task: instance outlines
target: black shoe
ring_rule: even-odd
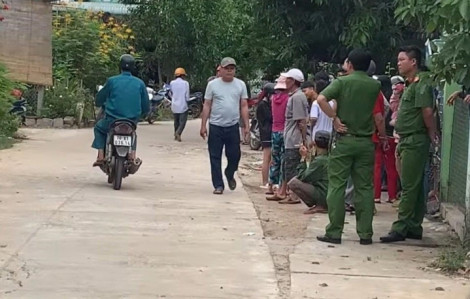
[[[373,239],[362,239],[361,237],[360,242],[360,244],[363,245],[369,245],[373,243],[372,240]]]
[[[417,240],[422,240],[423,236],[422,235],[412,234],[414,233],[409,233],[405,236],[407,237],[405,238]]]
[[[405,240],[405,237],[396,232],[391,231],[387,236],[385,236],[380,238],[380,241],[383,243],[390,243],[394,242],[403,241]]]
[[[232,191],[236,189],[237,185],[237,184],[236,180],[232,177],[233,178],[229,178],[229,177],[225,171],[225,175],[227,179],[228,185],[230,190],[232,190]]]
[[[341,244],[341,238],[332,238],[325,235],[326,236],[317,236],[317,240],[323,242],[325,242],[335,244]]]

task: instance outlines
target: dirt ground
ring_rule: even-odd
[[[312,221],[317,221],[313,215],[305,215],[301,212],[308,208],[303,204],[293,205],[283,205],[265,200],[265,193],[266,189],[260,188],[261,182],[261,169],[262,151],[253,151],[246,147],[242,148],[242,161],[239,170],[239,174],[246,190],[253,203],[263,228],[265,240],[272,256],[278,281],[279,298],[292,298],[294,270],[291,274],[291,260],[301,243],[309,242],[312,237],[308,232],[307,228],[312,225]],[[441,234],[447,240],[451,234],[449,227],[436,218],[426,222],[426,226],[434,234],[433,239],[420,243],[412,243],[405,247],[413,250],[415,255],[419,252],[416,256],[411,255],[406,258],[418,263],[418,267],[414,268],[419,275],[419,268],[430,271],[426,264],[426,259],[437,255],[440,249],[446,241],[435,242],[441,238],[435,234]],[[380,217],[387,217],[387,221],[396,217],[390,205],[379,205],[379,211]],[[382,251],[385,255],[390,255],[392,251],[388,250]],[[324,226],[317,227],[321,232]],[[424,251],[428,254],[425,259]],[[397,252],[404,252],[400,248]],[[386,222],[386,226],[390,225]]]
[[[264,232],[265,240],[269,247],[273,259],[278,281],[279,294],[280,298],[289,298],[291,285],[291,278],[289,257],[294,251],[295,246],[303,241],[305,237],[307,226],[313,216],[301,214],[307,208],[304,204],[290,205],[283,205],[265,200],[265,196],[266,189],[260,188],[261,182],[261,174],[260,170],[262,155],[262,151],[252,151],[247,147],[242,149],[243,153],[242,162],[239,169],[239,175],[254,205],[262,226]]]

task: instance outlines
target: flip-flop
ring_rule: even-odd
[[[283,200],[278,202],[280,204],[299,204],[302,202],[299,200],[294,200],[290,198],[287,198]]]
[[[272,195],[276,194],[272,191],[268,191],[264,193],[266,194],[264,195]]]
[[[103,165],[104,165],[105,161],[106,160],[98,160],[93,163],[93,167],[99,167]]]
[[[279,201],[284,200],[287,198],[285,197],[280,197],[279,195],[275,194],[272,196],[266,197],[266,200],[269,201]]]
[[[303,214],[309,215],[312,214],[326,214],[328,211],[327,210],[323,208],[316,210],[317,207],[313,207],[315,208],[311,208],[303,212]]]

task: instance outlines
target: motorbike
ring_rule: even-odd
[[[129,155],[132,151],[132,147],[136,141],[136,124],[130,120],[122,119],[118,119],[111,124],[107,139],[105,150],[105,162],[100,167],[103,172],[108,176],[108,183],[113,185],[114,190],[121,190],[122,179],[132,174],[136,173],[142,164],[142,160],[138,158],[134,160],[129,160]]]
[[[250,122],[250,136],[249,145],[251,150],[259,150],[261,147],[260,132],[259,127],[259,123],[257,119],[256,118],[252,118]]]
[[[147,120],[149,124],[153,124],[156,120],[158,116],[158,113],[159,109],[163,106],[168,108],[171,104],[170,89],[169,85],[165,84],[163,88],[161,89],[156,93],[152,93],[152,97],[151,98],[149,93],[150,107],[150,112],[147,114],[146,119]]]
[[[203,96],[202,92],[196,92],[192,94],[191,93],[188,103],[188,114],[194,118],[198,118],[201,115],[203,106]]]
[[[20,99],[15,101],[12,105],[11,109],[9,110],[9,114],[14,115],[21,119],[21,123],[24,125],[26,120],[27,102],[27,100],[22,98]]]
[[[248,99],[248,105],[250,121],[250,136],[249,143],[250,149],[255,150],[259,150],[261,147],[261,141],[260,137],[259,124],[257,119],[256,118],[256,108],[258,103],[258,99],[256,98],[251,98],[253,99]]]

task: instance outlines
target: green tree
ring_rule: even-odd
[[[377,1],[373,0],[340,0],[336,1],[318,0],[301,0],[297,1],[281,0],[259,0],[255,6],[256,18],[259,22],[257,33],[258,39],[264,38],[263,44],[267,45],[270,53],[274,53],[274,60],[271,64],[273,71],[278,72],[280,67],[294,65],[313,72],[319,67],[319,62],[340,62],[346,55],[349,49],[355,47],[368,47],[383,70],[390,58],[395,56],[396,49],[402,41],[411,37],[413,33],[404,25],[397,25],[394,18],[394,0]]]
[[[12,80],[7,77],[7,71],[5,67],[0,63],[0,137],[10,137],[15,133],[19,126],[19,122],[17,118],[13,116],[8,113],[14,99],[11,95],[11,91],[15,88],[15,84]]]
[[[130,18],[131,25],[139,34],[136,38],[136,45],[138,49],[144,50],[143,61],[144,70],[152,76],[156,73],[160,75],[159,82],[166,81],[173,76],[174,69],[180,66],[186,68],[193,85],[205,86],[206,79],[214,73],[215,67],[222,57],[231,56],[238,60],[241,68],[245,74],[253,71],[252,62],[246,59],[250,54],[252,44],[246,37],[246,33],[252,25],[254,19],[252,13],[253,1],[245,0],[230,0],[208,1],[201,0],[187,1],[157,0],[147,1],[123,1],[127,3],[136,3],[141,4],[132,10]]]
[[[424,32],[434,38],[437,34],[441,34],[441,41],[439,44],[440,51],[431,57],[431,69],[435,79],[439,81],[443,79],[448,82],[455,81],[470,88],[470,73],[469,69],[470,57],[470,2],[467,0],[424,0],[420,1],[406,0],[397,0],[397,7],[395,12],[398,22],[414,27],[418,31]]]

